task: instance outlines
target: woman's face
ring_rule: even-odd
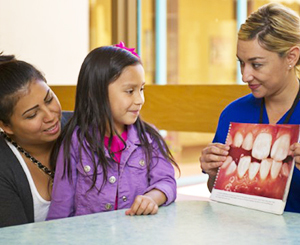
[[[241,68],[243,82],[247,83],[253,94],[256,98],[269,97],[273,96],[280,93],[287,85],[289,81],[288,74],[289,76],[287,59],[283,57],[279,57],[277,53],[269,51],[261,47],[256,39],[254,40],[246,41],[238,40],[237,49],[237,58],[239,59]]]
[[[61,127],[60,123],[61,119],[61,106],[56,96],[45,82],[38,80],[29,83],[26,93],[21,92],[17,95],[22,95],[21,96],[14,108],[12,116],[11,116],[9,125],[4,125],[1,122],[1,126],[7,134],[21,146],[26,149],[26,146],[33,145],[38,145],[51,143],[57,139],[61,131]]]
[[[144,96],[145,74],[142,65],[139,64],[126,67],[123,71],[118,79],[109,85],[108,89],[109,93],[109,100],[114,122],[115,126],[120,134],[124,131],[125,125],[130,125],[134,123],[139,115],[141,109],[144,102]]]

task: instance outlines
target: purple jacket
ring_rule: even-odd
[[[118,209],[130,208],[133,203],[136,196],[145,194],[153,189],[157,189],[163,192],[167,198],[165,205],[172,203],[176,198],[176,185],[174,169],[171,163],[164,158],[159,151],[156,143],[149,138],[151,143],[159,154],[153,157],[150,167],[150,179],[148,179],[147,170],[144,154],[142,150],[135,126],[132,125],[128,127],[128,138],[126,142],[127,147],[122,153],[120,164],[120,176],[118,176],[118,167],[116,163],[111,160],[106,149],[105,153],[112,165],[108,170],[108,179],[101,192],[99,193],[103,178],[102,167],[98,167],[98,174],[96,184],[97,189],[89,190],[92,184],[93,164],[91,163],[89,154],[82,151],[83,166],[79,162],[78,142],[75,131],[73,134],[71,150],[71,161],[72,181],[67,177],[62,177],[64,168],[63,159],[63,148],[61,147],[60,152],[58,156],[51,203],[47,219],[54,219],[100,212],[114,210],[115,201],[117,190],[118,192]]]

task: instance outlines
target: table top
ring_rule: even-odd
[[[141,245],[148,244],[239,244],[299,244],[300,238],[300,214],[286,212],[282,215],[277,215],[221,203],[202,201],[183,201],[176,202],[167,207],[160,207],[157,215],[141,216],[125,216],[125,210],[121,210],[56,220],[9,227],[0,229],[0,244],[53,244],[57,245],[62,244],[137,244]]]

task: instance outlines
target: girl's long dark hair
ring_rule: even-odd
[[[77,130],[77,136],[79,144],[79,161],[82,165],[81,153],[84,151],[89,155],[94,166],[91,189],[95,186],[97,175],[97,168],[100,166],[103,170],[103,182],[100,191],[107,180],[107,175],[110,164],[105,155],[104,137],[106,132],[110,132],[109,142],[109,149],[111,145],[113,133],[115,134],[123,141],[115,128],[109,103],[108,86],[118,78],[126,66],[141,64],[140,59],[127,50],[111,46],[107,46],[94,49],[86,57],[81,67],[77,83],[75,107],[73,116],[63,130],[61,135],[57,141],[51,157],[51,163],[55,163],[58,155],[59,149],[63,144],[64,148],[64,178],[67,174],[70,180],[71,175],[70,156],[70,150],[74,131]],[[157,144],[159,149],[163,156],[175,165],[179,169],[167,145],[157,130],[152,127],[138,117],[135,123],[140,141],[145,154],[148,171],[152,157],[155,152],[148,140],[146,133],[150,134],[153,139]],[[112,154],[110,149],[107,150],[113,160]]]

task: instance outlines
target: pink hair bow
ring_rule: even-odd
[[[118,47],[126,50],[130,52],[137,57],[140,58],[138,54],[135,52],[134,53],[135,48],[127,48],[124,43],[124,42],[121,41],[119,44],[113,45],[116,47]]]

